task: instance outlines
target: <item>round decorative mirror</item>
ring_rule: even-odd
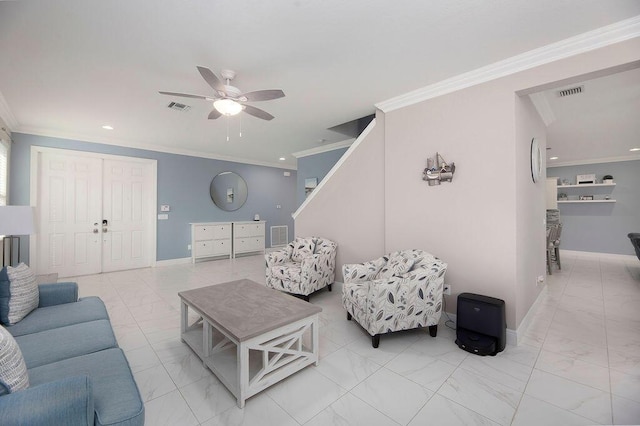
[[[227,211],[235,211],[242,207],[246,201],[248,193],[247,185],[244,179],[234,172],[223,172],[216,175],[213,179],[210,185],[210,196],[215,205],[221,209]]]

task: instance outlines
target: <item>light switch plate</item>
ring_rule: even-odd
[[[169,212],[170,210],[170,205],[161,205],[160,210],[162,212]]]

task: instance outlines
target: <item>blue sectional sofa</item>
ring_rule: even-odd
[[[144,406],[125,355],[117,344],[104,303],[97,297],[78,298],[78,286],[74,283],[39,284],[39,307],[14,325],[3,325],[15,339],[22,353],[28,371],[29,385],[27,389],[0,396],[0,425],[118,425],[135,426],[144,424]]]

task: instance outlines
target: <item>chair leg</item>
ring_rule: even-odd
[[[348,312],[347,313],[347,320],[351,321],[350,320],[352,319],[352,315]]]
[[[305,302],[310,302],[310,295],[303,295],[303,300],[307,301]]]
[[[381,335],[377,334],[373,336],[372,337],[372,344],[373,348],[378,348],[379,346],[380,336]]]
[[[561,265],[559,249],[560,248],[556,247],[554,248],[555,254],[555,256],[559,271],[560,269],[561,271]]]
[[[433,325],[428,327],[429,328],[429,332],[431,337],[436,337],[437,335],[437,325]]]
[[[550,253],[548,249],[546,257],[547,261],[547,266],[548,274],[551,275],[552,275],[552,271],[551,264]]]

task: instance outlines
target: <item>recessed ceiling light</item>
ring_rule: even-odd
[[[633,152],[640,151],[640,148],[631,148],[629,151]]]
[[[280,161],[284,161],[287,159],[284,157],[280,157],[279,159]]]
[[[102,128],[106,130],[113,130],[114,128],[112,126],[108,125],[103,125]]]
[[[556,160],[560,157],[555,156],[554,157],[550,157],[550,160]]]

